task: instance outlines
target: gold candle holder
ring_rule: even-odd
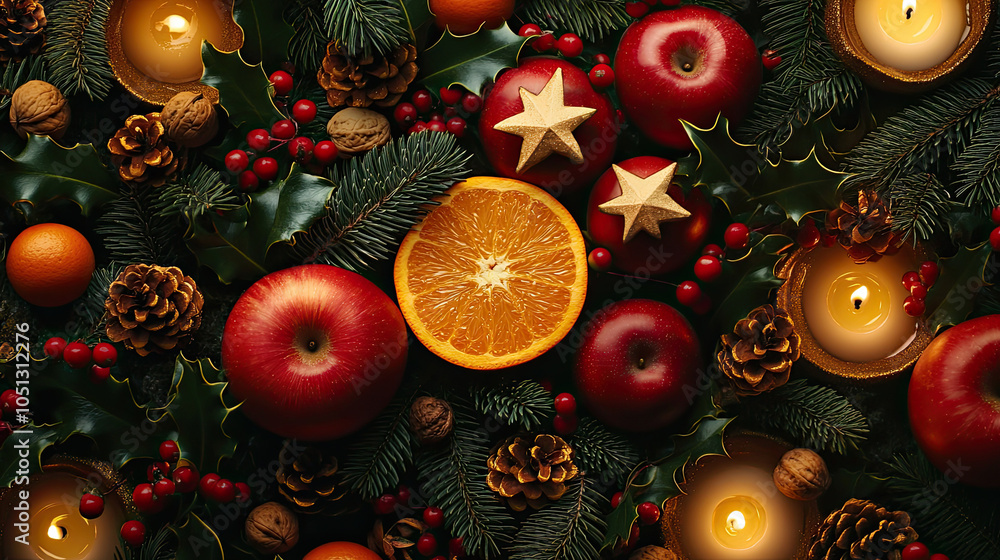
[[[825,13],[825,28],[833,50],[846,65],[872,87],[892,93],[919,93],[939,86],[958,75],[968,65],[976,52],[986,43],[995,20],[995,10],[991,0],[970,0],[968,5],[969,31],[957,48],[945,61],[924,70],[904,71],[883,64],[871,54],[862,41],[855,22],[855,0],[828,0]]]

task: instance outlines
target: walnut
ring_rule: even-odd
[[[213,139],[218,131],[219,125],[217,113],[212,102],[201,93],[189,92],[180,92],[168,101],[161,112],[161,120],[163,124],[168,138],[181,146],[192,148],[200,147]]]
[[[10,104],[10,123],[22,139],[26,139],[28,134],[47,135],[57,140],[63,136],[69,126],[70,118],[70,107],[67,101],[58,88],[46,82],[38,80],[33,80],[27,82],[15,90],[12,96]]]
[[[782,494],[795,500],[809,501],[817,498],[831,485],[831,478],[826,464],[822,457],[810,449],[798,448],[791,450],[784,454],[773,473],[773,481]]]
[[[336,113],[327,124],[327,131],[341,154],[348,156],[352,156],[366,152],[376,147],[384,145],[390,141],[390,124],[387,118],[379,113],[368,109],[348,108]]]
[[[675,553],[663,547],[654,545],[649,545],[636,550],[629,556],[629,560],[679,560],[679,556]]]
[[[426,444],[433,444],[441,441],[450,434],[453,426],[453,415],[451,407],[445,400],[424,396],[416,399],[412,405],[409,418],[411,428],[421,443]]]
[[[279,554],[287,551],[295,546],[299,538],[299,526],[297,517],[293,512],[284,506],[275,502],[269,502],[261,505],[252,510],[248,516],[245,525],[245,529],[248,541],[257,551],[263,554]]]

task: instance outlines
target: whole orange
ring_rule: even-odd
[[[512,16],[515,6],[515,0],[430,0],[429,7],[435,15],[435,22],[440,29],[447,27],[456,35],[463,35],[476,32],[485,22],[485,28],[490,29],[499,27],[504,21]]]
[[[339,541],[325,544],[318,547],[309,552],[302,560],[381,560],[380,556],[366,547],[352,542]]]
[[[85,293],[95,268],[94,253],[87,239],[75,229],[56,223],[44,223],[27,228],[14,239],[9,248],[6,260],[6,271],[8,279],[18,295],[31,304],[43,307],[56,307],[69,303]]]

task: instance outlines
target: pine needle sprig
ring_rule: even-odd
[[[324,20],[326,27],[326,36],[338,41],[350,57],[363,58],[377,54],[386,54],[396,47],[410,41],[410,37],[400,3],[392,0],[325,0],[324,9]]]
[[[600,557],[599,551],[606,526],[602,513],[606,506],[606,500],[597,489],[597,484],[586,476],[579,476],[567,484],[567,492],[556,502],[548,505],[528,518],[515,538],[515,543],[511,548],[510,560],[590,560]]]
[[[112,260],[129,263],[139,262],[167,266],[175,264],[177,259],[175,247],[179,246],[179,235],[173,219],[155,211],[156,195],[151,188],[123,185],[120,198],[106,204],[107,211],[98,218],[95,232],[103,238],[105,246]]]
[[[395,488],[398,484],[401,476],[413,462],[413,452],[415,441],[409,427],[409,415],[411,405],[416,395],[416,389],[401,390],[387,408],[362,433],[359,438],[349,449],[342,472],[345,477],[345,483],[364,499],[374,499],[390,488]]]
[[[533,21],[544,22],[548,26],[572,32],[590,41],[598,41],[612,33],[628,26],[632,20],[625,11],[625,4],[618,0],[534,0],[525,6],[525,21]]]
[[[453,535],[462,535],[464,548],[469,556],[491,560],[504,557],[506,547],[511,541],[516,529],[513,518],[505,506],[500,503],[486,484],[487,463],[492,445],[487,431],[480,426],[470,404],[458,399],[450,399],[454,413],[454,425],[452,433],[445,442],[433,448],[422,448],[417,456],[417,468],[429,501],[442,509],[448,528]]]
[[[7,112],[14,91],[26,82],[33,80],[48,80],[48,74],[43,58],[38,56],[32,56],[18,62],[10,61],[4,69],[0,82],[0,111]]]
[[[108,94],[114,81],[114,76],[111,70],[105,34],[105,30],[111,7],[111,0],[68,0],[59,4],[51,13],[47,30],[47,47],[44,55],[51,73],[51,83],[61,90],[68,97],[81,92],[93,101],[103,100]]]
[[[884,191],[889,201],[893,219],[892,229],[902,234],[904,239],[913,242],[930,239],[937,232],[946,229],[945,220],[951,204],[949,191],[934,173],[915,173],[915,174],[897,178]]]
[[[744,416],[751,417],[766,429],[788,433],[800,445],[817,449],[822,449],[842,455],[856,449],[870,431],[869,424],[863,414],[832,388],[812,385],[800,379],[788,383],[766,394],[744,401]]]
[[[1000,107],[992,106],[982,116],[982,125],[973,136],[968,148],[956,158],[951,168],[957,176],[955,192],[956,196],[963,199],[966,205],[984,207],[990,209],[1000,205]]]
[[[197,220],[208,212],[225,211],[233,210],[241,206],[239,198],[233,190],[232,186],[222,180],[220,173],[204,165],[199,165],[194,171],[177,179],[160,189],[155,205],[156,211],[165,218],[170,217],[183,219],[189,229]]]
[[[320,68],[325,47],[330,39],[323,21],[323,6],[321,0],[296,0],[288,3],[288,7],[285,12],[285,18],[293,27],[295,31],[289,43],[289,57],[299,70],[314,73]]]
[[[531,380],[522,380],[517,382],[504,382],[481,385],[472,389],[473,403],[477,411],[486,416],[495,418],[508,425],[520,426],[527,430],[531,430],[540,425],[553,412],[551,395],[538,382]]]
[[[586,418],[580,424],[576,432],[569,438],[569,442],[574,450],[577,464],[592,478],[604,485],[612,485],[616,487],[622,487],[626,477],[639,462],[639,456],[634,446],[622,436],[609,430],[600,422],[592,418]]]
[[[108,265],[95,269],[85,293],[76,309],[90,331],[102,331],[101,324],[105,314],[105,302],[108,297],[110,285],[114,282],[125,267],[125,265],[112,261]]]
[[[171,531],[167,526],[163,526],[151,538],[147,540],[138,548],[133,547],[127,544],[123,539],[119,538],[119,545],[115,551],[115,560],[170,560],[174,558],[175,554],[172,544]]]
[[[337,186],[331,198],[331,209],[307,233],[296,236],[296,255],[304,264],[313,263],[331,264],[355,271],[369,268],[373,262],[391,259],[400,240],[427,212],[434,199],[466,175],[469,156],[451,135],[428,132],[397,139],[335,169],[329,177]]]

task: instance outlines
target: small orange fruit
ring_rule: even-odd
[[[567,334],[581,312],[587,288],[587,256],[583,236],[571,214],[545,190],[523,182],[495,177],[476,177],[451,187],[435,209],[403,239],[395,262],[394,277],[400,308],[414,335],[431,351],[450,362],[471,369],[498,369],[523,363],[549,350]]]
[[[340,541],[325,544],[318,547],[306,554],[303,560],[381,560],[380,556],[364,546],[352,542]]]
[[[484,24],[486,29],[494,29],[500,26],[504,21],[512,16],[515,6],[515,0],[430,0],[429,7],[435,15],[435,22],[440,29],[447,27],[456,35],[463,35],[476,32]]]
[[[6,260],[6,271],[8,279],[17,294],[33,305],[44,307],[56,307],[69,303],[85,293],[95,268],[95,258],[91,246],[85,237],[73,228],[58,223],[45,223],[29,227],[19,234],[10,245]]]

